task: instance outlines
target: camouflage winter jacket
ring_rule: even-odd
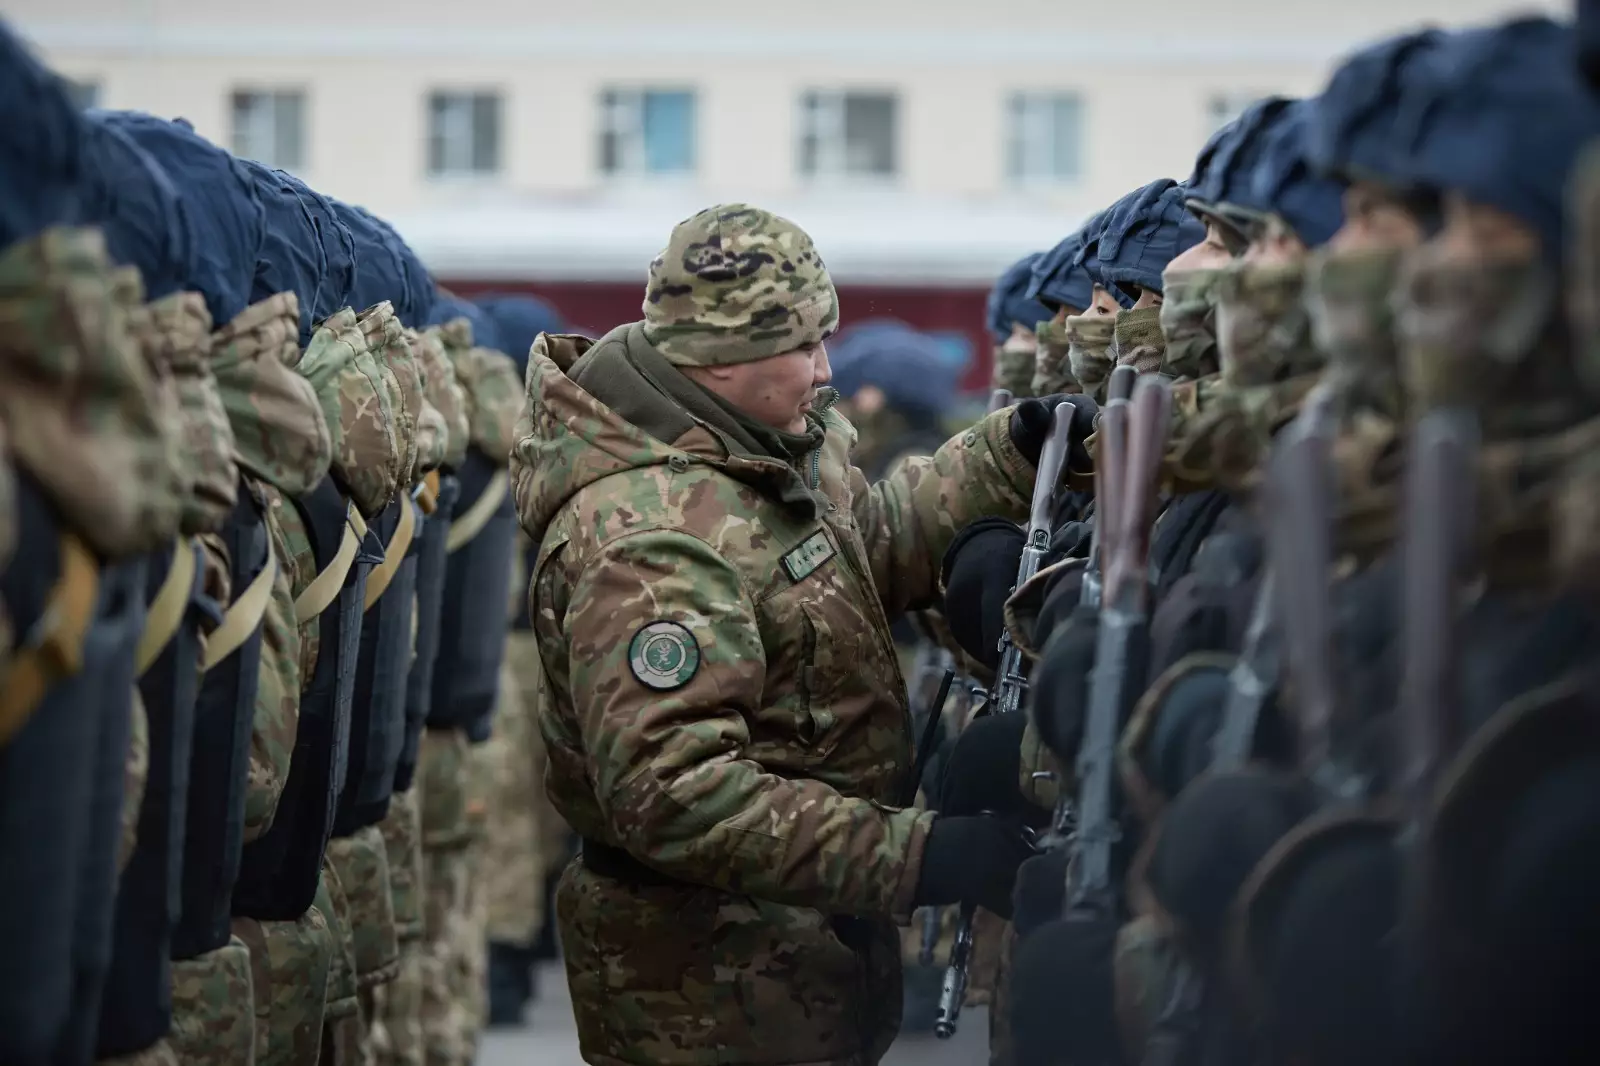
[[[686,429],[667,444],[580,388],[567,374],[591,343],[580,338],[541,336],[534,347],[512,466],[521,525],[540,546],[531,581],[531,612],[550,686],[540,723],[549,751],[547,791],[578,834],[629,855],[666,878],[616,880],[577,864],[567,872],[556,902],[585,1059],[600,1064],[851,1063],[875,1061],[899,1024],[898,956],[887,925],[857,952],[837,938],[830,914],[908,921],[931,813],[894,807],[913,755],[906,690],[889,631],[890,617],[936,603],[939,560],[957,530],[982,514],[1024,516],[1033,470],[1007,437],[1008,414],[997,414],[873,487],[847,462],[854,430],[831,409],[811,416],[824,430],[820,447],[794,464],[735,452],[721,432],[672,408]],[[638,327],[622,327],[596,344],[615,359],[645,343]]]

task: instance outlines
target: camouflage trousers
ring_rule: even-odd
[[[388,816],[379,827],[387,855],[398,954],[394,980],[374,986],[368,993],[372,1020],[371,1039],[375,1066],[423,1066],[425,1059],[422,1024],[424,918],[422,898],[424,894],[419,797],[416,789],[394,794]]]
[[[314,1066],[318,1063],[331,966],[335,952],[334,933],[322,910],[314,904],[300,919],[292,922],[262,922],[249,919],[234,919],[233,932],[249,949],[255,1012],[256,1066]]]
[[[360,1012],[355,940],[350,902],[330,856],[325,858],[316,906],[328,916],[332,942],[332,950],[321,1036],[320,1063],[324,1066],[368,1066],[371,1052],[366,1040],[366,1028]]]
[[[430,731],[423,737],[418,774],[422,812],[423,911],[424,929],[421,959],[423,1045],[428,1066],[466,1066],[473,1060],[486,1013],[486,976],[485,895],[476,873],[481,860],[484,829],[487,763],[483,745],[472,747],[460,733]]]
[[[171,979],[173,1007],[172,1028],[167,1039],[178,1062],[186,1066],[252,1066],[256,1062],[255,1031],[255,1001],[249,948],[235,935],[227,946],[196,958],[172,962]]]

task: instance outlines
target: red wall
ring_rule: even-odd
[[[992,342],[985,327],[986,290],[907,288],[844,285],[839,288],[842,324],[877,317],[897,318],[919,329],[967,333],[972,345],[973,360],[962,386],[971,391],[987,389],[991,374]],[[451,279],[441,282],[462,297],[485,291],[528,291],[551,301],[569,322],[600,335],[614,326],[640,318],[644,284],[565,282],[511,283]]]

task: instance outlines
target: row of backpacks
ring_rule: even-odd
[[[414,786],[430,743],[452,753],[488,738],[505,638],[516,525],[505,472],[523,392],[519,363],[499,350],[490,313],[437,287],[412,251],[384,221],[210,144],[184,123],[138,113],[76,110],[62,83],[0,25],[0,675],[0,1063],[72,1065],[162,1052],[166,1061],[309,1063],[369,1054],[375,996],[423,927],[419,855],[425,830]]]

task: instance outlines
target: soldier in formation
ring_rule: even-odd
[[[510,601],[517,533],[508,469],[523,377],[497,325],[528,319],[514,296],[480,307],[444,291],[385,221],[203,140],[185,123],[132,112],[75,110],[65,86],[0,26],[0,82],[7,115],[0,141],[1,417],[5,441],[0,493],[0,923],[7,964],[0,986],[0,1063],[75,1066],[92,1062],[309,1066],[320,1062],[468,1066],[485,1016],[487,810],[494,798],[485,746],[497,704],[509,620],[482,605]],[[541,923],[537,911],[522,916],[531,941]]]
[[[1589,1061],[1597,1035],[1581,990],[1600,949],[1587,856],[1600,841],[1594,579],[1596,377],[1600,109],[1584,76],[1600,70],[1582,17],[1577,26],[1535,17],[1455,32],[1419,31],[1378,42],[1346,58],[1317,97],[1260,100],[1208,142],[1186,182],[1142,190],[1104,214],[1001,279],[992,306],[1030,297],[1068,313],[1037,322],[1037,381],[1095,399],[1094,427],[1068,461],[1041,567],[1022,582],[1025,535],[1010,523],[983,519],[956,535],[943,563],[946,615],[972,656],[1015,645],[1029,662],[1024,715],[979,718],[949,752],[937,805],[947,819],[987,810],[1033,828],[1041,851],[1018,870],[996,1063],[1488,1063]],[[1173,223],[1161,202],[1182,206],[1174,238],[1138,238]],[[1017,366],[997,359],[997,387],[1020,386]],[[996,340],[1021,348],[1000,318]],[[1095,315],[1105,293],[1121,308]]]

